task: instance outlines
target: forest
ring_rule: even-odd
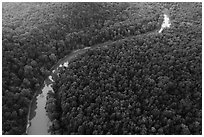
[[[36,92],[40,90],[45,79],[52,73],[51,68],[61,59],[68,55],[73,51],[87,47],[97,47],[89,50],[77,58],[69,62],[69,67],[60,71],[60,76],[55,78],[54,89],[55,93],[49,93],[46,109],[49,117],[52,122],[50,129],[51,134],[68,135],[104,135],[108,134],[115,135],[182,135],[186,134],[197,135],[202,135],[202,3],[191,2],[183,3],[163,3],[151,2],[133,3],[87,2],[65,3],[55,2],[8,3],[4,2],[2,5],[2,134],[7,135],[19,135],[26,134],[27,117],[29,112],[29,105]],[[162,33],[158,33],[163,20],[163,10],[168,8],[171,24],[170,28],[164,29]]]

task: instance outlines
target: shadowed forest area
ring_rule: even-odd
[[[52,73],[51,68],[57,64],[61,60],[75,50],[91,47],[89,50],[69,62],[69,67],[60,71],[59,76],[54,78],[54,93],[49,93],[46,108],[49,118],[52,122],[50,129],[51,134],[92,135],[103,135],[110,134],[117,135],[121,134],[146,135],[167,135],[202,134],[202,3],[191,2],[185,3],[150,3],[146,2],[140,3],[87,3],[44,3],[31,2],[29,3],[10,3],[2,2],[2,134],[9,135],[17,135],[26,134],[27,119],[29,111],[29,105],[34,96],[37,91],[41,90],[44,80]],[[158,34],[164,19],[164,11],[168,11],[168,14],[171,25]]]

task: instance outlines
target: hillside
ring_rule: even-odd
[[[2,113],[2,134],[25,134],[29,105],[33,97],[37,91],[41,90],[41,86],[50,73],[51,68],[61,59],[68,55],[73,51],[87,47],[98,46],[102,48],[93,48],[71,62],[69,67],[62,71],[54,86],[55,94],[49,96],[49,100],[53,99],[57,100],[51,104],[52,110],[47,110],[50,116],[55,115],[49,119],[53,120],[53,125],[50,129],[52,134],[202,134],[202,52],[202,3],[2,3],[2,10]],[[161,33],[157,33],[163,20],[163,10],[168,9],[172,26]]]

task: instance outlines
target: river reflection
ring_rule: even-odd
[[[68,67],[70,60],[74,59],[74,58],[78,57],[86,52],[91,47],[86,47],[86,48],[78,50],[76,51],[78,52],[73,51],[72,53],[61,60],[57,64],[57,65],[53,67],[52,72],[52,73],[45,81],[42,90],[42,92],[37,95],[37,97],[34,96],[34,100],[31,103],[30,108],[29,106],[29,111],[27,125],[26,134],[31,135],[49,135],[52,134],[48,132],[49,128],[52,124],[52,123],[48,117],[47,114],[46,109],[47,95],[49,91],[52,91],[54,94],[54,91],[52,87],[53,83],[55,82],[53,78],[57,76],[59,76],[59,72],[64,69]],[[93,50],[93,47],[92,48]]]
[[[53,72],[44,83],[44,87],[42,89],[42,93],[39,94],[33,102],[36,102],[33,104],[31,104],[30,113],[31,113],[28,121],[27,129],[26,133],[29,135],[50,135],[49,131],[48,133],[49,128],[52,124],[50,120],[47,115],[46,109],[47,95],[49,91],[55,92],[54,91],[52,87],[54,81],[53,78],[54,75],[58,75],[60,70],[60,68],[64,68],[68,67],[69,62],[67,61],[66,61],[61,64],[57,68],[52,71]]]
[[[35,109],[35,115],[33,119],[29,122],[30,124],[30,125],[27,132],[28,135],[50,135],[50,133],[48,131],[49,127],[51,124],[51,123],[47,115],[46,109],[45,108],[46,104],[46,100],[47,94],[49,90],[52,90],[51,84],[47,85],[45,82],[45,85],[43,89],[42,88],[42,93],[37,96],[36,99],[37,99],[36,102],[37,104],[36,105],[37,109]]]

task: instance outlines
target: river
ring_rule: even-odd
[[[41,93],[36,93],[36,94],[31,102],[29,109],[29,112],[27,120],[27,125],[26,134],[31,135],[50,135],[50,132],[48,132],[49,128],[51,125],[52,124],[50,120],[47,115],[46,108],[45,110],[47,99],[47,93],[51,90],[53,93],[54,91],[52,87],[54,82],[53,77],[58,76],[60,71],[60,69],[68,67],[69,61],[84,53],[89,49],[91,48],[87,47],[86,48],[75,51],[74,51],[67,56],[66,56],[62,59],[58,61],[58,63],[51,68],[52,72],[44,82],[44,84],[40,92]]]
[[[27,123],[26,134],[31,135],[50,135],[50,132],[48,132],[49,128],[50,125],[52,124],[50,120],[47,115],[46,108],[45,110],[47,99],[47,94],[50,90],[54,92],[52,86],[54,82],[53,77],[58,76],[61,67],[68,67],[68,65],[70,61],[71,60],[86,52],[87,50],[91,50],[98,47],[102,47],[106,48],[108,47],[107,45],[111,43],[113,43],[116,41],[107,41],[107,42],[99,44],[96,45],[90,48],[91,47],[86,47],[83,49],[76,50],[72,52],[68,55],[61,59],[51,68],[51,72],[52,72],[44,82],[44,84],[40,92],[41,93],[36,93],[36,94],[31,102],[29,109],[29,115],[28,113]],[[155,32],[159,33],[157,29],[149,32],[150,34]],[[122,41],[126,39],[124,38],[125,39],[121,39],[118,41]]]
[[[51,126],[51,123],[46,113],[45,107],[46,105],[46,97],[49,90],[52,90],[51,84],[48,85],[45,81],[44,86],[42,90],[42,93],[37,96],[36,100],[36,104],[35,104],[37,108],[35,111],[35,117],[29,121],[30,124],[28,129],[27,132],[28,135],[49,135],[48,130],[49,126]]]

